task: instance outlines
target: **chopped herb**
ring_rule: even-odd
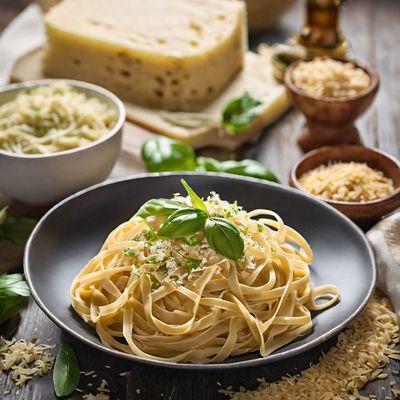
[[[150,275],[151,283],[152,281],[152,287],[151,285],[152,290],[154,290],[158,289],[161,285],[160,281],[153,275]]]
[[[190,272],[194,269],[197,269],[200,265],[202,260],[198,259],[188,258],[186,258],[184,262],[184,265],[186,269]]]
[[[153,241],[157,240],[157,235],[154,231],[150,229],[151,230],[147,230],[144,234],[145,239],[149,242],[155,242]]]
[[[193,235],[188,238],[185,238],[184,243],[185,244],[190,246],[194,246],[200,243],[201,241],[200,237],[197,235]]]
[[[178,281],[179,279],[178,275],[171,275],[170,278],[171,280]]]
[[[163,272],[165,273],[167,272],[167,268],[165,263],[161,264],[158,268],[158,270]]]
[[[161,262],[157,259],[157,257],[156,256],[153,256],[146,258],[144,261],[145,264],[157,264]]]
[[[138,256],[139,252],[136,248],[125,248],[127,249],[123,250],[123,255],[129,257],[134,257]]]
[[[257,224],[258,233],[259,232],[263,232],[264,227],[265,226],[261,224]]]

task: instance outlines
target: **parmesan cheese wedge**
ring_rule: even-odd
[[[289,109],[290,103],[284,86],[276,82],[273,77],[271,63],[271,53],[269,48],[263,47],[259,54],[250,52],[246,52],[244,68],[236,78],[215,100],[198,112],[174,112],[150,108],[125,101],[128,120],[153,132],[165,135],[189,143],[195,147],[216,146],[230,149],[234,149],[246,142],[256,140],[264,127],[276,121],[285,110]],[[231,135],[224,130],[221,119],[223,107],[233,99],[242,95],[246,91],[263,102],[260,113],[244,131],[239,134]],[[12,73],[12,80],[17,82],[38,79],[49,78],[42,72],[41,65],[43,50],[37,50],[26,55],[17,62]]]
[[[176,111],[196,111],[207,105],[227,87],[243,67],[245,52],[247,48],[245,3],[237,0],[120,0],[69,0],[52,7],[45,17],[47,40],[43,62],[43,71],[50,76],[82,80],[101,85],[113,92],[124,100],[150,107]]]

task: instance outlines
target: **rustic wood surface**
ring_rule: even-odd
[[[40,342],[58,345],[61,341],[71,343],[77,351],[82,370],[89,371],[96,370],[97,377],[82,376],[80,387],[86,393],[100,384],[101,379],[107,379],[111,393],[111,399],[151,400],[155,399],[204,400],[226,398],[217,393],[217,381],[224,387],[231,385],[237,388],[241,385],[250,388],[257,387],[256,377],[265,376],[269,379],[276,379],[284,372],[294,372],[317,360],[321,350],[326,350],[335,342],[335,338],[326,343],[322,347],[295,359],[284,365],[275,365],[262,368],[230,371],[226,373],[210,373],[170,371],[136,365],[117,359],[111,359],[67,336],[47,318],[43,312],[31,301],[17,322],[15,336],[28,339],[35,335],[39,336]],[[381,87],[377,99],[372,107],[359,123],[365,145],[378,147],[400,158],[400,59],[399,54],[400,22],[400,0],[349,0],[344,8],[343,19],[344,30],[352,45],[353,54],[362,59],[368,60],[377,67],[381,77]],[[302,117],[293,110],[284,115],[275,125],[269,128],[255,146],[249,146],[242,150],[242,155],[257,159],[273,168],[285,182],[292,164],[301,154],[296,144],[295,137],[302,124]],[[46,400],[55,399],[50,375],[35,380],[18,391],[5,374],[0,374],[0,399]],[[252,38],[253,45],[261,41],[272,43],[290,37],[301,25],[303,18],[301,0],[297,5],[288,13],[279,26],[269,33]],[[400,386],[399,374],[393,376],[389,373],[388,379],[369,383],[362,393],[375,395],[381,400],[394,398],[390,391],[390,381],[394,381]],[[0,32],[12,18],[19,13],[29,1],[25,0],[0,0]],[[78,400],[82,395],[77,393],[69,398]],[[398,363],[392,363],[391,368],[399,371]],[[11,390],[10,395],[3,395],[3,390]],[[131,168],[133,172],[138,168],[139,163]],[[126,376],[120,376],[120,372],[127,372]]]

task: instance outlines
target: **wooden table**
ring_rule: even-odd
[[[80,387],[87,392],[87,383],[92,383],[95,388],[103,378],[108,381],[112,400],[118,399],[151,400],[155,399],[208,400],[226,398],[217,393],[217,381],[224,387],[231,385],[237,388],[241,385],[254,389],[257,385],[256,377],[264,376],[270,379],[277,379],[285,372],[293,372],[308,366],[309,362],[317,360],[321,350],[328,349],[335,341],[335,337],[323,346],[293,360],[282,371],[282,366],[274,365],[265,368],[249,369],[224,373],[210,373],[171,371],[137,365],[117,359],[111,359],[67,336],[44,315],[32,301],[22,313],[16,336],[29,339],[35,334],[40,338],[40,342],[55,344],[62,342],[72,343],[77,352],[82,370],[88,371],[95,370],[98,378],[82,376]],[[353,47],[353,52],[357,57],[368,60],[378,68],[381,78],[381,86],[379,94],[373,106],[359,123],[365,145],[378,147],[400,158],[400,58],[399,54],[400,26],[400,0],[352,0],[347,2],[343,15],[343,27]],[[302,124],[302,118],[293,110],[284,115],[275,125],[269,128],[255,146],[248,146],[242,150],[243,156],[254,158],[270,166],[285,181],[291,165],[301,154],[296,144],[295,137]],[[0,375],[0,399],[46,400],[55,398],[52,387],[51,375],[35,380],[18,391],[8,380],[5,375]],[[269,33],[252,38],[252,44],[264,41],[271,43],[290,37],[302,23],[303,18],[300,0],[295,8],[289,12],[280,25]],[[28,0],[0,0],[0,31],[27,4]],[[400,386],[400,375],[396,375],[368,384],[363,393],[377,395],[377,399],[393,398],[389,388],[389,382],[393,380]],[[11,394],[2,398],[4,388],[11,388]],[[81,398],[81,394],[75,394],[71,399]],[[398,371],[399,364],[391,366]],[[125,377],[118,374],[128,371]]]

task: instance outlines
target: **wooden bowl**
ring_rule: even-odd
[[[377,222],[385,215],[393,211],[400,206],[400,162],[392,156],[382,151],[355,145],[338,146],[324,147],[310,152],[304,155],[304,157],[293,166],[290,173],[289,184],[294,187],[304,192],[306,192],[301,186],[298,180],[301,175],[321,165],[334,161],[342,161],[347,162],[352,161],[365,163],[372,168],[381,171],[388,177],[392,179],[395,189],[394,193],[384,198],[360,203],[330,200],[322,199],[347,216],[363,229],[367,229]]]
[[[379,87],[379,79],[377,71],[367,64],[359,61],[351,60],[346,60],[346,62],[351,62],[358,68],[362,69],[370,76],[370,85],[365,91],[357,95],[342,99],[324,98],[318,98],[307,94],[295,85],[292,79],[293,70],[303,61],[298,61],[290,65],[286,70],[284,77],[284,81],[291,99],[295,107],[301,111],[306,117],[306,122],[303,130],[298,137],[298,143],[304,152],[328,145],[355,144],[361,144],[359,132],[355,125],[356,119],[364,113],[369,107],[373,101]]]

